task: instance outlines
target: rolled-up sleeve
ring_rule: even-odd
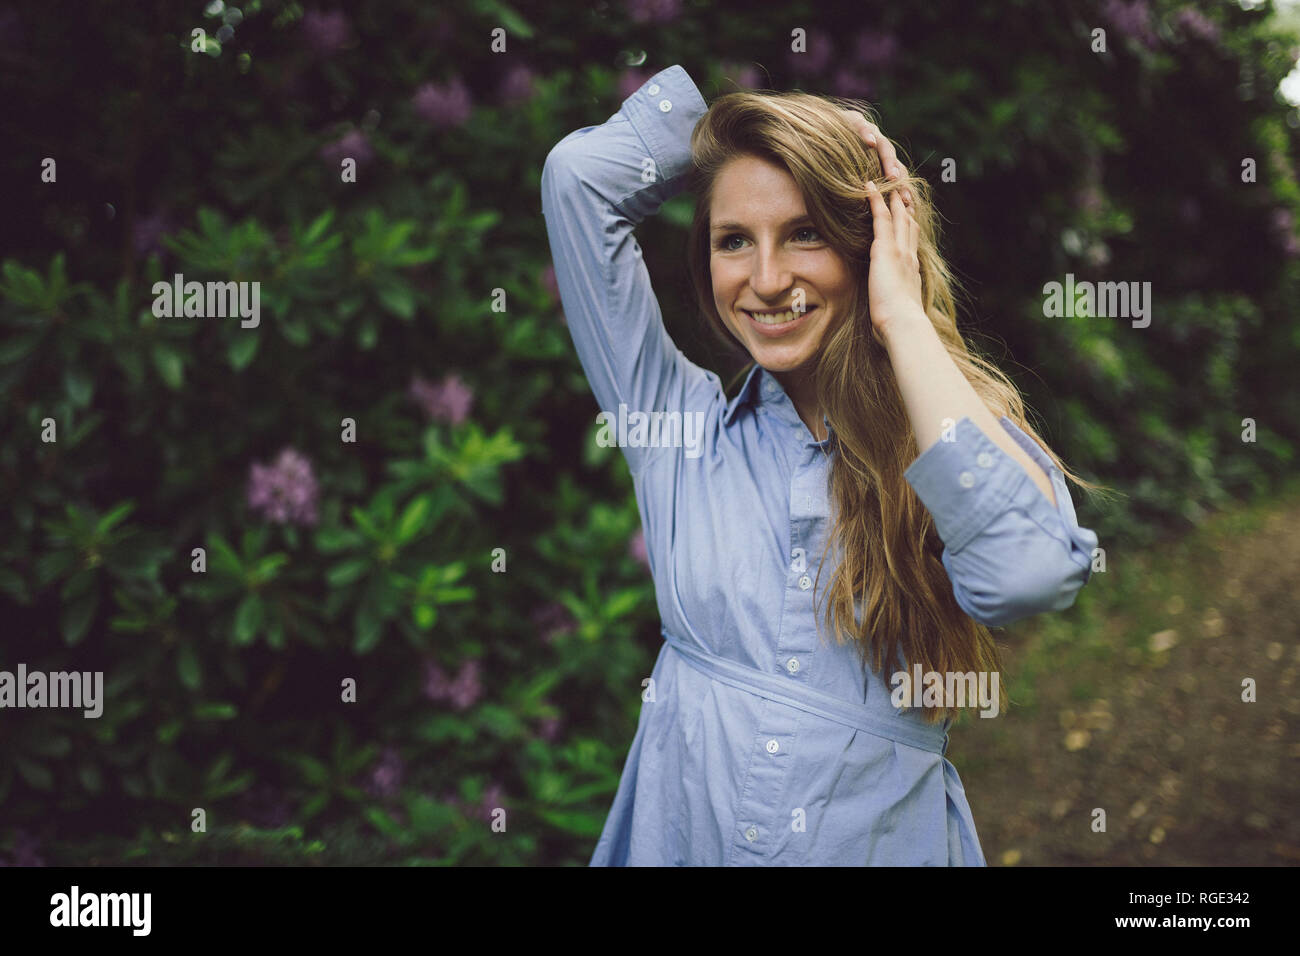
[[[546,156],[541,179],[542,208],[563,309],[574,345],[600,409],[617,415],[621,403],[631,412],[703,410],[707,395],[722,391],[716,375],[690,362],[673,342],[662,323],[662,313],[632,229],[684,189],[691,163],[690,136],[708,106],[686,70],[676,64],[652,76],[602,125],[578,129],[561,139]],[[643,468],[650,448],[623,447],[634,476]]]
[[[938,441],[924,451],[903,474],[933,518],[937,532],[945,547],[941,559],[950,577],[957,602],[968,615],[987,626],[1001,626],[1041,612],[1068,609],[1090,576],[1093,554],[1099,540],[1094,532],[1080,526],[1062,473],[1034,440],[1004,415],[1000,424],[1050,478],[1056,499],[1055,508],[1020,465],[965,416],[955,425],[955,441]]]

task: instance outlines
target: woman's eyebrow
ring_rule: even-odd
[[[711,231],[714,232],[726,230],[746,230],[748,227],[732,221],[714,223],[711,227]],[[807,214],[804,214],[794,217],[781,224],[781,228],[786,228],[802,222],[813,222],[811,216]]]

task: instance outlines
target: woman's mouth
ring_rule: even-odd
[[[762,335],[771,336],[783,335],[800,326],[818,306],[813,306],[801,313],[790,311],[780,313],[758,314],[743,310],[752,327]]]

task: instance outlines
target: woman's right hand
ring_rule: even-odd
[[[842,110],[841,114],[845,119],[858,133],[867,145],[877,151],[881,164],[887,178],[896,180],[906,178],[906,171],[899,160],[893,144],[884,136],[876,125],[868,120],[861,112],[850,110]],[[910,206],[913,200],[911,190],[904,186],[901,191],[905,205]]]

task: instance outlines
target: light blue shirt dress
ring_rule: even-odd
[[[815,441],[776,378],[757,366],[730,402],[717,375],[689,362],[667,334],[633,228],[685,187],[691,131],[708,107],[684,68],[673,66],[648,79],[603,125],[584,127],[564,137],[547,155],[541,181],[542,207],[567,325],[599,406],[609,413],[632,474],[664,636],[620,783],[590,865],[985,865],[962,782],[946,753],[948,724],[926,725],[919,708],[895,709],[886,677],[864,671],[851,645],[818,636],[813,587],[830,520],[828,443]],[[1054,508],[1019,465],[965,417],[955,424],[955,441],[937,441],[910,465],[904,477],[933,516],[957,602],[971,617],[992,627],[1070,605],[1089,576],[1096,534],[1080,527],[1063,477],[1034,441],[1004,416],[1000,423],[1050,476],[1058,502]],[[636,427],[637,413],[678,412],[683,427]]]

